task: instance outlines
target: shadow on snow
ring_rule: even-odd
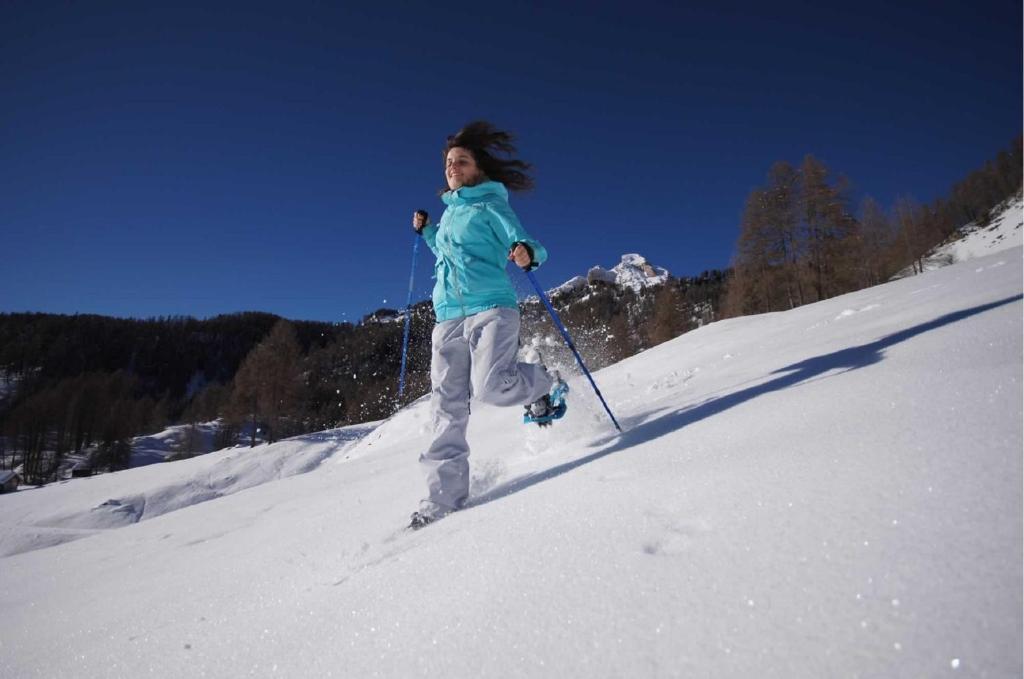
[[[875,364],[884,359],[884,350],[919,335],[1004,305],[1020,301],[1024,296],[1016,295],[1005,299],[955,312],[886,336],[876,341],[804,360],[773,372],[774,379],[673,412],[655,417],[626,430],[622,435],[603,440],[610,445],[584,457],[500,485],[468,500],[466,507],[478,506],[523,490],[620,451],[644,442],[651,441],[766,394],[788,388],[835,371],[840,374]]]

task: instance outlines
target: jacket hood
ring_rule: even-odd
[[[472,186],[465,186],[453,191],[448,191],[442,194],[442,201],[447,205],[460,205],[478,202],[485,197],[494,196],[506,202],[508,201],[508,192],[505,186],[501,182],[491,180]]]

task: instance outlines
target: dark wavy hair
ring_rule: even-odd
[[[473,156],[478,166],[489,179],[501,182],[511,191],[524,191],[534,188],[534,179],[526,173],[533,168],[530,164],[512,157],[516,151],[511,133],[497,129],[494,125],[487,121],[480,120],[469,123],[455,134],[448,137],[443,153],[443,159],[447,161],[447,154],[452,148],[459,147],[468,150]],[[505,154],[506,158],[496,157],[496,153]]]

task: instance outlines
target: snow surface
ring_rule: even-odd
[[[669,276],[669,272],[664,268],[652,265],[642,256],[638,254],[626,254],[621,257],[621,262],[610,270],[615,274],[616,283],[623,287],[628,287],[638,291],[643,288],[659,285],[665,283]]]
[[[1024,245],[1024,202],[1020,193],[992,211],[995,216],[987,226],[981,227],[973,223],[967,224],[959,229],[960,236],[954,240],[936,248],[924,257],[924,270],[928,271]],[[909,267],[896,276],[903,277],[914,274]]]
[[[83,538],[108,529],[122,527],[244,490],[267,482],[310,471],[320,465],[323,460],[352,445],[375,428],[376,422],[292,438],[271,446],[235,447],[185,460],[66,481],[37,488],[26,487],[0,501],[0,557],[40,549]]]
[[[164,462],[180,452],[192,425],[173,425],[158,433],[133,438],[131,445],[132,449],[130,466],[135,467]],[[213,449],[213,442],[220,427],[220,421],[214,421],[196,424],[196,447],[195,454],[199,455],[209,452]]]
[[[638,254],[633,253],[622,255],[620,262],[609,271],[599,266],[592,267],[588,273],[588,280],[601,280],[638,291],[644,288],[666,283],[670,273],[664,268],[651,265],[644,257]]]
[[[131,452],[129,462],[131,468],[172,461],[183,452],[184,445],[191,433],[192,424],[172,425],[157,433],[135,437],[131,441]],[[62,459],[55,474],[59,480],[70,480],[77,469],[90,469],[95,457],[99,452],[99,443],[84,448],[78,452],[68,452]],[[213,450],[216,437],[221,425],[219,420],[196,424],[193,445],[193,456],[209,453]],[[247,441],[252,428],[245,426],[239,438]],[[0,462],[9,464],[10,458],[0,457]],[[24,483],[20,488],[25,489],[35,487]],[[262,437],[257,433],[257,440],[262,442]],[[0,543],[0,556],[4,553]]]
[[[600,371],[594,376],[627,433],[616,436],[584,380],[573,378],[568,416],[546,431],[519,425],[520,411],[474,404],[470,427],[473,473],[471,507],[415,534],[401,530],[425,488],[417,457],[430,438],[428,403],[420,400],[354,442],[321,442],[336,452],[311,470],[70,542],[0,558],[0,677],[274,676],[289,677],[539,676],[578,677],[1009,677],[1022,673],[1022,250],[1018,248],[793,310],[714,323]],[[102,498],[126,498],[149,486],[173,487],[180,466],[211,461],[218,453],[170,465],[157,465],[0,497],[5,530],[21,530],[43,516],[78,516]],[[290,440],[261,449],[287,458]],[[87,499],[81,494],[98,481],[113,485]]]
[[[1024,215],[1022,215],[1022,198],[1019,194],[1014,200],[1010,200],[986,228],[969,225],[963,229],[964,233],[963,237],[940,249],[941,254],[947,253],[951,255],[954,263],[1021,246],[1024,242],[1022,235],[1024,224]]]
[[[582,276],[576,276],[561,285],[551,289],[547,292],[549,297],[553,297],[560,293],[572,292],[573,291],[585,288],[588,284],[587,278]]]

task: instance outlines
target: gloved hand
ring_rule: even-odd
[[[535,267],[533,265],[533,252],[526,243],[518,242],[514,243],[508,257],[508,261],[514,261],[516,265],[525,270],[528,271]]]
[[[413,216],[412,225],[417,234],[421,234],[423,229],[429,224],[429,218],[428,213],[424,210],[417,210]]]

